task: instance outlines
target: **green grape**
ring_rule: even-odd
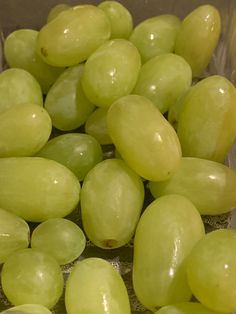
[[[124,160],[132,169],[145,179],[156,181],[160,181],[168,179],[178,168],[181,158],[181,150],[179,141],[176,132],[151,101],[142,96],[134,95],[129,95],[118,100],[109,108],[107,116],[108,130],[113,142]]]
[[[65,302],[67,314],[79,314],[90,313],[103,314],[107,313],[112,314],[129,314],[131,313],[128,295],[125,285],[120,275],[109,262],[100,258],[88,258],[74,266],[66,284],[65,297]]]
[[[136,86],[132,93],[144,96],[151,100],[159,109],[162,113],[168,112],[169,107],[175,104],[182,95],[190,88],[192,80],[192,74],[191,69],[187,62],[181,57],[174,54],[169,53],[156,56],[148,61],[142,66]]]
[[[114,159],[107,159],[94,167],[86,176],[81,191],[81,211],[84,230],[90,240],[99,247],[107,249],[117,248],[122,246],[130,241],[134,233],[136,225],[140,216],[144,198],[144,188],[141,180],[122,160]]]
[[[103,153],[100,145],[95,138],[91,136],[86,134],[72,133],[68,133],[56,137],[48,141],[44,147],[37,153],[37,156],[52,159],[62,164],[71,170],[77,176],[80,181],[82,181],[87,173],[98,163],[103,160]]]
[[[145,210],[139,221],[135,234],[134,245],[133,272],[133,284],[135,292],[140,302],[147,308],[155,312],[159,307],[180,302],[190,301],[191,293],[187,282],[186,269],[186,259],[192,249],[196,244],[204,235],[204,226],[199,213],[192,203],[186,198],[182,196],[171,194],[173,195],[164,196],[152,202]]]
[[[177,132],[182,148],[183,156],[192,157],[197,157],[216,161],[223,162],[233,143],[236,133],[236,108],[235,104],[236,98],[236,90],[232,83],[223,76],[215,75],[202,80],[192,87],[184,99],[182,107],[179,116]]]
[[[89,134],[95,138],[99,143],[104,145],[108,144],[112,144],[112,141],[109,135],[107,127],[106,114],[107,116],[107,109],[103,108],[97,108],[88,118],[85,124],[85,132]]]
[[[155,312],[155,314],[199,314],[221,314],[223,313],[216,312],[209,309],[202,305],[202,304],[194,302],[185,302],[181,303],[172,305],[168,305]]]
[[[61,3],[63,4],[58,4],[52,7],[49,12],[47,18],[47,23],[51,22],[54,19],[62,12],[70,8],[71,8],[71,6],[67,4]]]
[[[47,141],[51,133],[52,125],[51,120],[46,110],[42,107],[37,105],[31,104],[23,104],[20,106],[14,106],[0,114],[0,157],[25,156],[29,156],[33,155],[43,147]]]
[[[178,17],[174,15],[164,15],[156,16],[146,19],[136,26],[133,31],[130,37],[130,41],[137,47],[141,55],[143,63],[150,59],[158,55],[165,53],[173,52],[177,33],[180,27],[181,23]]]
[[[48,93],[45,100],[45,108],[49,113],[51,117],[53,126],[54,126],[58,129],[66,131],[72,130],[77,128],[84,124],[90,114],[94,110],[95,106],[91,103],[89,101],[84,94],[81,84],[81,80],[82,74],[84,70],[84,65],[81,64],[67,69],[63,72],[51,88]]]
[[[23,249],[28,247],[29,243],[29,236],[30,232],[28,224],[24,220],[17,216],[5,210],[0,208],[0,264],[4,263],[9,255],[19,249]]]
[[[44,61],[50,65],[62,67],[75,65],[85,60],[102,44],[110,38],[111,29],[109,20],[104,11],[93,5],[78,5],[65,10],[58,15],[57,18],[53,19],[40,30],[37,42],[37,51]]]
[[[0,198],[0,207],[10,211],[28,221],[39,222],[52,218],[63,217],[71,213],[75,208],[79,202],[80,184],[77,178],[69,169],[55,161],[37,157],[11,157],[9,158],[0,158],[0,185],[1,189]]]
[[[31,103],[43,106],[43,98],[41,89],[39,84],[31,74],[26,71],[22,69],[12,68],[13,69],[8,69],[0,73],[0,113],[13,106],[19,105],[27,103]]]
[[[208,233],[193,249],[188,258],[187,269],[187,276],[189,285],[196,298],[204,305],[210,309],[225,313],[231,313],[236,311],[236,300],[235,296],[236,286],[236,266],[235,262],[236,256],[236,231],[227,229],[223,230],[218,230]]]
[[[228,212],[234,207],[236,206],[236,196],[235,192],[236,188],[236,172],[222,164],[212,161],[196,158],[186,157],[182,159],[179,167],[173,176],[168,180],[161,182],[150,182],[149,187],[152,194],[155,198],[163,195],[172,194],[179,194],[188,198],[196,207],[202,215],[217,215]]]
[[[63,70],[63,68],[59,68],[53,67],[47,64],[37,55],[36,50],[36,43],[38,35],[38,31],[33,30],[29,29],[20,29],[11,33],[6,39],[4,43],[4,52],[6,60],[9,66],[13,68],[20,68],[25,70],[35,77],[35,78],[39,83],[41,87],[44,94],[46,94],[51,86],[56,80]]]
[[[176,38],[175,47],[175,53],[183,57],[190,64],[193,73],[193,77],[197,77],[200,76],[207,66],[212,56],[213,52],[217,45],[221,31],[221,20],[220,15],[218,11],[214,6],[208,5],[203,5],[198,7],[185,17],[185,19],[183,20]]]
[[[183,107],[184,100],[190,89],[188,89],[177,101],[177,102],[173,104],[169,107],[168,114],[168,118],[167,118],[170,123],[174,128],[177,132],[178,127],[178,123],[180,114]]]
[[[133,27],[133,21],[131,13],[127,10],[127,8],[117,1],[102,1],[98,6],[99,8],[103,10],[109,19],[111,26],[111,39],[118,38],[123,38],[128,39],[132,31]]]
[[[0,313],[1,314],[52,314],[52,312],[48,309],[42,305],[38,304],[25,304],[17,306],[8,309]]]
[[[11,254],[3,265],[1,276],[2,289],[7,298],[13,305],[30,304],[40,304],[50,309],[57,303],[62,294],[64,282],[62,273],[59,265],[53,257],[41,251],[30,248],[26,249],[20,250]]]
[[[136,47],[130,42],[124,39],[115,39],[105,43],[96,50],[87,60],[82,78],[82,85],[86,95],[91,102],[100,107],[108,107],[115,101],[121,97],[130,94],[135,86],[141,65],[141,61],[139,53]]]
[[[78,225],[71,221],[66,219],[60,218],[53,218],[55,219],[50,219],[38,225],[34,230],[31,237],[31,247],[39,250],[49,254],[55,258],[60,265],[63,265],[71,262],[80,256],[84,249],[86,243],[86,239],[83,232]]]

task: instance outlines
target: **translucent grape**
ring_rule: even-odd
[[[141,212],[144,196],[144,188],[141,180],[123,161],[116,159],[108,159],[96,165],[87,175],[83,183],[81,191],[81,210],[84,229],[89,239],[97,246],[107,249],[116,248],[128,243],[133,235]]]
[[[30,232],[28,224],[24,220],[17,216],[11,213],[0,208],[0,264],[5,262],[8,256],[12,253],[19,249],[23,249],[28,247],[29,243],[29,234]]]
[[[5,263],[4,263],[1,274],[1,280],[3,292],[11,303],[15,305],[28,304],[40,304],[50,309],[57,303],[62,294],[64,281],[60,267],[54,258],[46,253],[30,248],[28,249],[20,250],[10,255]]]
[[[207,66],[212,56],[213,52],[217,45],[221,31],[221,20],[220,15],[218,11],[214,6],[210,5],[203,5],[198,7],[187,15],[183,21],[181,25],[178,33],[176,38],[175,47],[175,53],[185,58],[192,68],[193,76],[196,77],[200,76]]]
[[[83,251],[85,247],[86,241],[84,234],[80,227],[73,222],[69,220],[61,218],[53,218],[55,219],[50,219],[38,225],[34,230],[31,237],[31,247],[47,253],[53,256],[57,260],[60,265],[63,265],[71,262],[80,256]]]
[[[196,302],[185,302],[181,303],[172,305],[168,305],[155,312],[155,314],[199,314],[221,314],[223,313],[216,312],[211,310],[207,308],[201,304]]]
[[[19,106],[14,106],[0,114],[0,157],[25,156],[29,156],[33,155],[43,147],[47,141],[51,133],[52,125],[50,117],[47,112],[43,107],[37,105],[31,104],[23,104]]]
[[[146,97],[152,101],[159,109],[163,113],[168,112],[169,107],[175,104],[182,95],[190,88],[192,80],[192,74],[191,69],[187,62],[183,58],[178,56],[174,54],[169,53],[156,56],[145,63],[141,68],[137,83],[133,92],[135,94],[141,95]]]
[[[85,132],[89,134],[95,138],[99,143],[104,145],[107,144],[112,144],[112,141],[109,135],[107,127],[107,123],[106,119],[107,113],[107,109],[103,108],[97,108],[88,118],[85,124]]]
[[[98,258],[88,258],[74,266],[66,284],[65,299],[66,309],[68,314],[78,314],[91,313],[102,314],[106,313],[123,314],[129,314],[131,313],[128,295],[124,282],[119,274],[108,261]]]
[[[139,53],[136,47],[130,42],[124,39],[115,39],[105,43],[90,56],[85,64],[85,67],[82,79],[82,85],[86,95],[91,102],[100,107],[108,107],[115,101],[121,97],[130,94],[135,86],[141,65],[141,61]]]
[[[222,164],[212,161],[196,158],[186,157],[182,159],[179,167],[173,176],[168,180],[161,182],[150,182],[149,187],[153,196],[156,198],[163,195],[170,194],[179,194],[189,198],[202,215],[218,215],[229,211],[236,206],[236,196],[234,191],[236,190],[236,172]]]
[[[223,76],[215,75],[202,80],[192,87],[188,93],[184,98],[182,108],[179,114],[177,133],[182,147],[183,156],[192,157],[197,157],[216,161],[223,162],[233,143],[236,133],[236,90],[232,83]]]
[[[80,185],[79,181],[76,177],[69,169],[53,160],[37,157],[12,157],[8,158],[0,158],[0,185],[1,189],[0,198],[0,207],[10,211],[18,215],[24,219],[35,222],[40,222],[51,218],[64,217],[73,211],[77,205],[79,201]]]
[[[48,309],[42,305],[38,304],[25,304],[17,306],[8,309],[0,313],[3,314],[52,314],[52,312]]]
[[[97,7],[92,5],[78,5],[61,12],[57,17],[47,24],[40,30],[37,43],[37,51],[44,61],[50,65],[62,67],[75,65],[85,60],[102,44],[110,38],[110,34],[111,32],[109,19],[103,11]]]
[[[49,113],[51,117],[53,126],[61,130],[67,131],[75,129],[79,127],[84,124],[88,117],[94,109],[94,105],[91,103],[89,101],[84,94],[81,84],[81,80],[82,74],[84,70],[84,65],[81,64],[67,69],[63,72],[51,88],[48,93],[45,100],[45,108]]]
[[[71,6],[67,4],[61,3],[62,4],[58,4],[52,7],[49,12],[47,18],[47,23],[51,22],[54,19],[62,12],[70,8]]]
[[[179,165],[181,157],[181,150],[179,141],[175,131],[169,123],[151,101],[142,96],[134,95],[131,95],[121,98],[117,101],[109,108],[107,116],[108,130],[113,142],[124,160],[130,167],[142,177],[149,180],[160,181],[168,179],[177,169]]]
[[[43,102],[42,92],[39,84],[33,76],[25,70],[12,68],[13,69],[8,69],[0,73],[0,113],[8,109],[12,106],[19,105],[27,103],[31,103],[36,104],[42,106]]]
[[[193,293],[198,300],[207,307],[215,311],[226,313],[230,313],[235,312],[236,308],[235,289],[236,291],[236,266],[235,262],[236,256],[236,231],[227,229],[217,230],[207,234],[193,249],[188,258],[187,271],[188,282]]]
[[[120,3],[117,1],[102,1],[98,6],[99,8],[103,10],[109,19],[111,26],[111,34],[110,39],[117,38],[124,38],[128,39],[132,31],[133,27],[133,19],[131,14],[126,7],[125,7]]]
[[[91,136],[86,134],[72,133],[68,133],[53,138],[47,142],[45,146],[37,153],[37,156],[52,159],[62,164],[71,170],[77,176],[80,181],[82,181],[87,173],[98,163],[103,160],[103,155],[101,147],[97,140]]]
[[[36,52],[36,43],[38,35],[38,31],[33,30],[29,29],[20,29],[11,33],[6,39],[4,43],[4,52],[6,60],[9,66],[13,68],[21,68],[27,71],[32,74],[39,83],[41,87],[44,94],[46,94],[51,86],[64,69],[51,66],[47,64],[40,58]]]
[[[191,294],[187,281],[186,270],[186,259],[192,249],[196,244],[204,235],[204,226],[200,215],[195,207],[189,200],[182,196],[173,195],[164,196],[152,202],[145,210],[138,223],[135,235],[134,244],[133,273],[133,284],[135,292],[139,300],[144,306],[152,311],[156,311],[160,307],[166,305],[190,300]]]
[[[163,53],[173,52],[175,43],[176,36],[180,26],[180,21],[178,17],[174,15],[169,15],[164,15],[156,16],[146,19],[137,25],[134,29],[130,37],[130,41],[137,47],[141,55],[143,63],[144,62],[154,57]]]

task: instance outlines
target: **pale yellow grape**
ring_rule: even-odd
[[[62,12],[70,8],[72,6],[62,3],[60,4],[58,4],[52,7],[49,12],[47,18],[47,23],[48,23],[54,19]]]
[[[70,274],[66,284],[65,297],[65,302],[67,314],[86,314],[90,313],[103,314],[107,313],[112,314],[130,314],[131,312],[127,290],[121,277],[117,270],[107,261],[100,258],[94,258],[87,258],[75,265]]]
[[[12,307],[0,313],[3,314],[52,314],[52,312],[48,309],[42,305],[38,304],[25,304],[13,307]]]
[[[213,310],[207,308],[201,304],[196,302],[184,302],[182,303],[174,304],[172,305],[168,305],[163,307],[159,310],[154,313],[156,314],[221,314],[223,313],[213,311]]]
[[[23,104],[19,106],[14,106],[0,114],[0,157],[5,157],[28,156],[34,155],[37,152],[45,145],[49,138],[51,133],[52,125],[50,117],[46,110],[42,107],[34,104]]]
[[[151,203],[145,210],[138,223],[135,235],[134,244],[133,273],[133,284],[135,292],[140,302],[147,308],[152,311],[156,311],[159,307],[179,302],[189,301],[191,297],[191,291],[187,283],[186,268],[186,259],[193,248],[196,244],[204,235],[204,226],[200,214],[191,202],[186,198],[182,196],[173,194],[161,197]]]
[[[0,207],[10,211],[29,221],[38,222],[44,221],[50,218],[63,217],[67,215],[73,211],[77,205],[79,201],[80,185],[79,181],[76,177],[69,169],[55,161],[38,157],[11,157],[0,159]]]

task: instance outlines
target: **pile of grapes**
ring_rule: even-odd
[[[206,233],[202,217],[206,215],[214,216],[229,213],[236,205],[236,172],[226,166],[224,162],[236,136],[236,89],[228,79],[220,75],[203,76],[221,36],[221,16],[213,5],[198,6],[181,21],[176,15],[168,14],[151,17],[134,26],[131,14],[121,3],[114,1],[103,1],[98,6],[86,4],[72,7],[64,4],[57,5],[49,12],[47,23],[38,31],[30,29],[19,29],[8,35],[4,42],[4,54],[8,67],[0,75],[0,254],[2,291],[11,306],[1,314],[51,314],[60,300],[64,300],[66,314],[134,314],[126,284],[121,275],[105,257],[107,253],[128,245],[132,246],[132,288],[142,307],[157,314],[211,314],[236,312],[236,229],[220,229]],[[93,253],[85,257],[83,253],[89,241],[103,254],[104,258]],[[63,276],[62,268],[70,264],[71,268],[67,278]]]

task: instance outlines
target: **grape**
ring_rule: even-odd
[[[112,141],[108,133],[107,126],[106,116],[107,114],[107,109],[103,108],[97,108],[88,118],[85,124],[85,131],[92,136],[101,144],[112,144]]]
[[[232,208],[236,206],[236,196],[235,192],[236,188],[236,172],[222,164],[216,162],[198,158],[184,157],[181,161],[180,166],[171,178],[162,182],[150,182],[149,187],[152,194],[155,198],[168,194],[179,194],[185,196],[194,204],[201,214],[206,215],[217,215],[229,212]]]
[[[90,103],[84,94],[81,84],[81,80],[82,74],[84,70],[84,65],[81,64],[67,69],[63,72],[51,88],[48,93],[45,100],[45,108],[49,113],[51,117],[53,125],[57,128],[61,130],[67,131],[75,129],[84,124],[88,117],[94,109],[94,105]]]
[[[145,210],[139,221],[135,234],[134,245],[133,272],[133,284],[135,292],[140,302],[146,307],[152,311],[156,311],[159,307],[170,304],[187,301],[191,298],[191,292],[187,284],[186,269],[186,259],[192,249],[196,244],[204,235],[204,226],[200,215],[195,207],[189,200],[182,196],[173,195],[164,196],[152,202]]]
[[[202,304],[194,302],[184,302],[182,303],[171,305],[166,306],[154,313],[157,314],[200,314],[221,314],[223,313],[216,312],[209,309],[202,305]]]
[[[221,31],[221,20],[220,15],[218,11],[214,6],[208,5],[203,5],[198,7],[185,17],[181,25],[178,33],[176,38],[175,47],[175,53],[183,57],[190,64],[193,73],[193,77],[197,77],[200,76],[207,66],[212,56],[214,49],[216,48]]]
[[[28,304],[40,304],[50,309],[55,305],[61,296],[63,291],[63,276],[59,265],[53,257],[41,251],[30,248],[21,250],[20,250],[10,255],[3,266],[1,274],[1,280],[3,292],[11,303],[15,305]]]
[[[108,159],[96,165],[86,176],[81,191],[81,208],[83,227],[89,239],[96,245],[102,248],[108,249],[120,247],[127,243],[133,235],[141,212],[144,196],[144,190],[142,181],[122,160],[114,159]]]
[[[151,100],[159,109],[163,113],[168,112],[169,107],[175,104],[180,97],[190,88],[192,80],[192,74],[191,69],[187,62],[183,58],[173,54],[169,53],[156,56],[148,61],[142,66],[136,86],[133,93],[144,96]]]
[[[0,113],[13,106],[19,105],[27,103],[31,103],[36,104],[42,106],[43,104],[43,99],[41,89],[39,84],[31,74],[26,71],[22,69],[18,69],[12,68],[13,69],[8,69],[4,71],[0,74]]]
[[[5,262],[8,256],[13,252],[19,249],[23,249],[28,247],[29,243],[29,234],[30,232],[28,224],[24,220],[17,216],[5,210],[0,208],[0,264]]]
[[[54,160],[62,164],[71,170],[77,176],[80,181],[82,181],[89,170],[93,168],[98,162],[102,161],[103,155],[101,147],[94,137],[86,134],[71,133],[67,133],[56,137],[48,141],[44,147],[37,153],[37,157],[38,156]]]
[[[235,312],[236,308],[235,289],[236,291],[236,266],[235,262],[236,256],[236,231],[227,229],[217,230],[207,234],[193,249],[188,258],[187,271],[188,282],[193,293],[198,300],[207,307],[215,311],[227,313]]]
[[[189,90],[187,90],[186,93],[185,93],[178,99],[176,103],[172,104],[169,108],[168,113],[168,120],[170,123],[174,128],[177,132],[178,127],[178,123],[180,114],[183,107],[184,99],[188,94]]]
[[[156,181],[160,181],[165,180],[171,176],[177,169],[179,165],[181,157],[181,150],[178,138],[173,128],[151,101],[142,96],[134,95],[129,95],[118,100],[109,108],[107,116],[108,130],[113,142],[124,160],[135,171],[141,176],[146,179]]]
[[[51,22],[54,19],[62,12],[70,8],[72,6],[65,4],[61,3],[63,4],[58,4],[52,7],[49,12],[47,18],[47,23]]]
[[[110,39],[117,38],[124,38],[128,39],[132,31],[133,27],[133,21],[132,16],[128,10],[120,3],[116,1],[102,1],[98,6],[99,8],[103,10],[109,19],[111,26],[111,34]]]
[[[179,117],[177,132],[179,137],[183,153],[183,156],[196,157],[213,160],[222,163],[227,155],[236,135],[236,107],[235,103],[236,99],[236,93],[235,88],[231,82],[222,76],[214,75],[202,80],[192,87],[185,97]]]
[[[46,110],[42,107],[37,105],[31,104],[23,104],[20,106],[14,106],[0,114],[0,157],[25,156],[30,156],[34,154],[42,148],[47,141],[51,133],[52,125],[51,120]]]
[[[68,169],[55,161],[37,157],[13,157],[9,158],[0,158],[0,184],[1,188],[0,199],[0,207],[10,211],[29,221],[40,222],[51,218],[64,217],[73,211],[79,202],[80,184],[75,175]]]
[[[117,314],[131,314],[129,300],[126,288],[122,279],[117,271],[113,267],[110,263],[105,260],[98,258],[88,258],[74,266],[66,284],[65,299],[67,314],[78,314],[91,313],[102,314],[106,313]]]
[[[74,65],[86,60],[99,46],[109,39],[111,33],[109,20],[104,12],[100,9],[92,5],[78,5],[61,12],[57,17],[47,24],[40,30],[37,43],[37,51],[44,61],[50,65],[62,67]]]
[[[0,313],[3,314],[52,314],[52,312],[42,305],[38,304],[25,304],[10,308],[9,309],[2,312]]]
[[[50,219],[38,225],[34,230],[31,237],[31,247],[47,253],[53,256],[57,260],[60,265],[63,265],[71,262],[80,256],[84,249],[85,248],[86,240],[83,232],[78,225],[69,220],[61,218],[53,218],[55,219]]]
[[[164,53],[173,52],[177,33],[180,27],[180,21],[178,17],[173,15],[164,15],[156,16],[146,19],[136,26],[133,31],[130,37],[130,41],[137,47],[141,55],[143,63],[150,59],[156,56]]]
[[[100,107],[108,107],[119,98],[129,94],[133,89],[136,83],[141,65],[140,56],[136,47],[130,42],[124,39],[115,39],[105,43],[90,56],[85,64],[85,67],[82,79],[82,85],[86,95],[90,101]]]
[[[44,94],[46,94],[51,86],[64,69],[60,68],[53,67],[47,64],[37,55],[36,50],[36,44],[38,33],[37,31],[29,29],[20,29],[11,33],[6,39],[4,43],[4,52],[6,60],[9,66],[13,68],[21,68],[27,71],[34,76],[39,83],[41,87]]]

